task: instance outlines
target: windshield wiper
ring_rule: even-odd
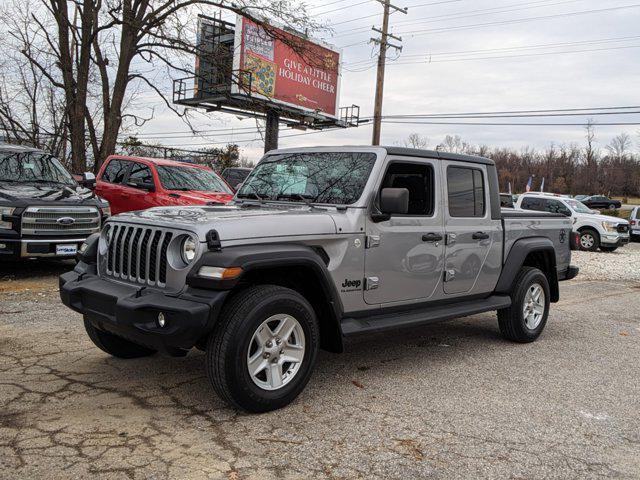
[[[279,199],[296,199],[301,201],[311,208],[318,208],[318,207],[312,204],[310,200],[311,197],[305,196],[301,194],[297,193],[292,193],[290,194],[278,194],[276,198]]]
[[[249,193],[237,194],[238,199],[239,198],[254,198],[258,200],[261,205],[263,204],[266,197],[264,197],[260,194],[259,194],[254,186],[248,183],[248,187],[252,189],[254,191]]]

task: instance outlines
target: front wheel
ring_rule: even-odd
[[[586,229],[580,232],[580,249],[586,251],[590,251],[592,252],[597,251],[600,245],[600,239],[599,234],[595,231],[591,229]]]
[[[609,205],[608,209],[611,210],[615,210],[617,208],[615,204],[610,204],[612,205]]]
[[[529,343],[537,339],[542,332],[546,324],[548,316],[550,303],[550,291],[548,281],[543,272],[533,267],[522,267],[516,278],[511,295],[512,303],[510,307],[498,311],[498,319],[500,331],[506,339],[521,343]]]
[[[307,300],[294,290],[274,285],[262,285],[249,288],[239,293],[224,307],[216,327],[209,338],[206,353],[206,369],[208,377],[218,395],[233,406],[252,412],[266,412],[286,406],[298,396],[307,384],[314,366],[319,346],[319,332],[314,310]]]

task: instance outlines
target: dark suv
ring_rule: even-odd
[[[621,208],[621,202],[617,200],[611,199],[605,196],[599,196],[591,196],[581,200],[582,203],[592,209],[598,208],[602,209],[613,210]]]
[[[75,257],[79,247],[89,235],[100,230],[102,223],[110,215],[109,204],[95,195],[91,190],[80,185],[55,157],[43,151],[28,147],[0,144],[0,260],[14,260],[30,257]],[[96,182],[93,174],[84,174],[82,183]]]

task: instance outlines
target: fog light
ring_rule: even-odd
[[[157,319],[159,327],[164,327],[166,322],[165,316],[161,311],[158,315]]]
[[[0,243],[0,250],[2,250],[7,249],[7,245],[3,243]]]

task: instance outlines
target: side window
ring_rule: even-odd
[[[146,165],[138,162],[134,162],[133,166],[130,173],[128,181],[139,184],[152,184],[154,183],[152,174],[150,168]]]
[[[434,178],[432,166],[424,164],[393,162],[389,166],[382,183],[382,188],[406,188],[409,192],[409,200],[408,215],[425,216],[429,216],[433,214],[434,208]]]
[[[538,198],[527,197],[522,200],[521,205],[522,209],[538,211],[544,211],[545,209],[543,204],[543,200]]]
[[[555,200],[545,200],[546,204],[545,209],[548,212],[555,213],[568,214],[570,213],[567,207],[565,207],[562,203],[562,202]]]
[[[480,217],[484,216],[485,210],[485,192],[482,171],[474,168],[458,167],[449,167],[447,170],[447,183],[448,191],[449,211],[450,217]]]
[[[127,170],[131,162],[119,160],[115,159],[110,161],[103,173],[101,180],[105,181],[110,183],[119,184],[123,183]]]

